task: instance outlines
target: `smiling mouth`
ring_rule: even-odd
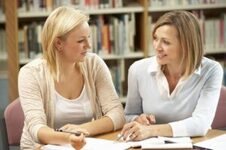
[[[157,57],[161,59],[162,58],[166,56],[167,55],[162,54],[158,54]]]
[[[87,53],[87,51],[81,53],[82,55],[86,55]]]

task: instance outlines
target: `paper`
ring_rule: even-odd
[[[210,149],[219,150],[225,150],[226,148],[226,134],[222,134],[224,135],[218,136],[216,137],[205,141],[194,144],[196,146]]]
[[[183,138],[171,138],[163,137],[160,137],[156,138],[151,138],[144,140],[140,141],[128,142],[117,142],[109,140],[100,139],[94,138],[86,138],[86,144],[83,148],[82,150],[107,150],[105,149],[112,150],[124,150],[132,146],[136,146],[138,145],[142,146],[142,149],[155,148],[155,149],[160,148],[158,149],[164,148],[168,149],[173,148],[192,148],[192,145],[191,141],[189,137]],[[73,148],[69,145],[63,145],[59,146],[53,145],[46,145],[44,146],[43,146],[42,150],[73,150]],[[165,144],[165,140],[166,140],[173,142],[177,142],[175,143]]]

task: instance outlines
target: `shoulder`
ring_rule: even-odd
[[[45,60],[42,58],[39,58],[35,59],[25,65],[20,69],[20,74],[21,72],[32,73],[30,74],[37,72],[43,72],[45,69],[47,65],[46,64],[46,60]]]
[[[211,71],[214,71],[223,72],[223,69],[220,63],[214,60],[204,57],[203,57],[201,66],[203,71],[205,72],[209,71],[207,72]]]
[[[101,57],[94,53],[89,52],[89,54],[88,52],[83,63],[82,64],[86,66],[84,67],[93,68],[97,68],[104,65],[105,67],[105,62],[104,61]]]
[[[155,65],[153,64],[156,64],[156,60],[155,57],[150,57],[148,58],[144,58],[140,60],[136,61],[130,66],[129,70],[134,72],[134,71],[139,72],[137,71],[141,72],[146,70],[150,67],[149,66]]]

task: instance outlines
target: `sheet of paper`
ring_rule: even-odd
[[[142,146],[142,148],[183,148],[192,148],[192,144],[190,138],[171,138],[163,137],[160,137],[156,138],[151,138],[144,140],[140,141],[128,142],[117,142],[109,140],[100,139],[94,138],[86,138],[86,144],[83,148],[82,150],[107,150],[105,149],[112,150],[124,150],[132,146],[136,146],[138,145]],[[43,146],[42,150],[73,150],[73,148],[69,145],[55,146],[57,145],[47,145]],[[165,144],[165,140],[166,140],[178,143],[175,143]]]
[[[200,147],[212,149],[217,150],[225,150],[226,148],[226,134],[222,134],[224,135],[218,136],[216,137],[205,141],[194,144],[195,146],[199,146]]]

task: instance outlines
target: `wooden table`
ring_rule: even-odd
[[[226,130],[209,130],[206,136],[202,137],[196,137],[192,138],[193,143],[196,143],[210,139],[223,134],[226,134]],[[95,137],[97,138],[111,140],[115,140],[117,136],[120,132],[121,131],[116,131],[114,132],[105,134],[97,136]]]

